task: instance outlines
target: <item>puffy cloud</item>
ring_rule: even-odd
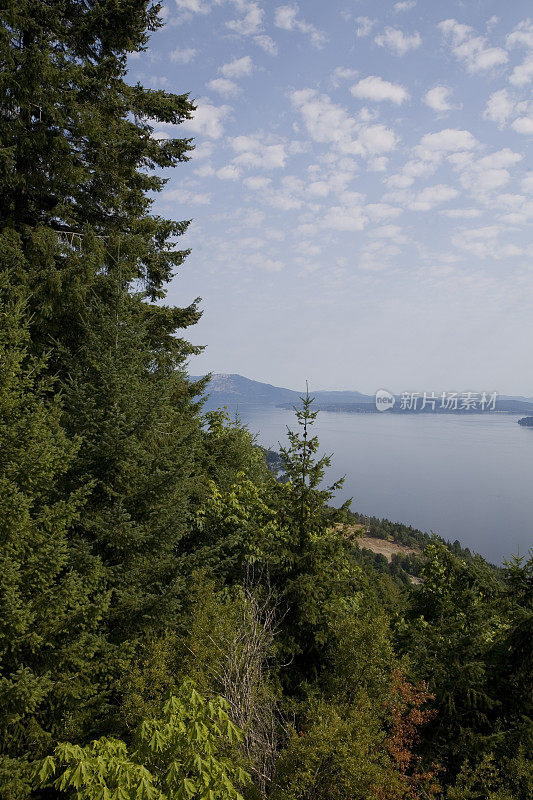
[[[288,31],[292,31],[296,30],[310,37],[311,44],[320,49],[325,43],[326,39],[326,35],[304,20],[298,16],[299,12],[299,8],[297,4],[291,5],[281,6],[276,9],[274,17],[274,24],[280,28]]]
[[[478,143],[474,136],[467,130],[455,129],[446,129],[436,133],[432,133],[424,135],[416,149],[416,153],[423,160],[434,161],[440,161],[446,154],[451,153],[474,150],[478,145]]]
[[[244,15],[241,19],[228,21],[225,26],[230,30],[240,35],[244,36],[256,34],[261,31],[264,12],[257,3],[252,1],[243,5]]]
[[[521,21],[511,33],[507,35],[506,40],[507,46],[511,47],[517,45],[533,49],[533,23],[530,19]]]
[[[387,152],[395,147],[397,143],[397,139],[393,131],[383,125],[370,125],[350,115],[342,106],[333,103],[328,95],[324,94],[320,95],[313,89],[306,89],[292,92],[291,99],[294,106],[301,114],[307,130],[312,139],[317,142],[330,144],[345,155],[372,155]]]
[[[395,148],[397,144],[397,138],[394,132],[389,128],[382,124],[374,124],[376,125],[363,126],[360,130],[359,137],[359,141],[367,153],[374,155],[389,152]]]
[[[394,240],[398,244],[404,243],[407,241],[407,237],[403,233],[403,229],[397,225],[390,224],[388,225],[380,226],[369,232],[369,235],[376,238],[382,238]]]
[[[221,74],[226,78],[230,79],[248,76],[253,72],[253,62],[249,55],[236,59],[223,65],[220,69]]]
[[[483,209],[473,208],[458,208],[454,209],[441,210],[443,211],[439,212],[443,215],[453,219],[472,219],[480,217],[483,213]]]
[[[252,176],[243,180],[243,185],[247,188],[253,191],[262,191],[268,188],[271,183],[271,179],[264,176]]]
[[[481,158],[477,160],[463,161],[454,156],[450,157],[451,164],[456,167],[461,174],[460,179],[462,186],[469,191],[477,198],[484,202],[488,201],[492,193],[508,183],[510,176],[509,168],[517,164],[523,157],[520,153],[516,153],[508,148],[504,148]]]
[[[216,175],[219,179],[224,180],[230,180],[234,181],[238,180],[240,176],[240,172],[236,166],[231,164],[223,167],[216,171]]]
[[[506,89],[495,91],[489,98],[484,113],[484,117],[495,122],[502,128],[514,111],[514,102]]]
[[[409,98],[409,94],[405,88],[399,84],[392,83],[385,80],[378,76],[370,76],[361,80],[350,89],[352,95],[358,98],[371,100],[375,102],[379,102],[387,100],[399,105]]]
[[[533,193],[533,171],[529,171],[523,179],[521,186],[523,192]]]
[[[527,55],[523,63],[515,67],[508,80],[515,86],[522,86],[532,81],[533,79],[533,55]]]
[[[279,168],[284,168],[286,163],[287,155],[284,145],[279,143],[267,144],[260,135],[246,136],[242,135],[237,137],[230,139],[230,145],[237,154],[233,161],[236,165],[246,168],[274,169]]]
[[[358,74],[357,70],[352,69],[348,68],[338,67],[334,71],[332,77],[332,82],[334,86],[338,86],[341,80],[350,80],[355,78]]]
[[[393,7],[395,12],[398,13],[406,11],[413,9],[416,5],[416,0],[402,0],[404,1],[395,3]]]
[[[356,30],[356,34],[359,38],[368,36],[371,32],[372,28],[376,21],[365,16],[361,16],[357,17],[355,21],[357,25]]]
[[[347,205],[332,206],[328,208],[321,221],[321,226],[330,229],[340,231],[360,231],[364,229],[368,223],[368,219],[364,213],[362,207]]]
[[[528,135],[533,135],[533,117],[518,117],[512,124],[512,128],[517,132],[521,134]]]
[[[213,91],[215,91],[220,94],[227,97],[236,94],[240,92],[240,87],[232,81],[226,78],[218,78],[208,82],[207,87]]]
[[[503,245],[498,241],[503,229],[496,225],[492,225],[463,231],[456,235],[453,240],[454,245],[467,252],[480,258],[487,259],[487,258],[500,259],[522,255],[523,249],[514,244]]]
[[[387,27],[384,33],[377,35],[374,40],[379,46],[388,48],[397,55],[402,56],[411,50],[417,49],[421,45],[422,40],[418,32],[412,34],[408,34],[397,28]]]
[[[365,211],[372,220],[381,221],[399,216],[403,212],[401,208],[384,203],[374,203],[365,205]]]
[[[446,41],[448,41],[456,58],[466,64],[468,71],[473,72],[489,70],[495,67],[507,63],[509,57],[507,52],[501,47],[491,47],[488,43],[486,37],[476,36],[474,31],[470,26],[458,23],[455,19],[447,19],[438,25]]]
[[[181,188],[179,189],[168,189],[163,191],[159,196],[160,201],[165,204],[176,203],[187,204],[206,205],[211,203],[211,195],[206,193],[200,193],[190,190]]]
[[[270,55],[276,56],[278,52],[278,47],[275,41],[269,36],[265,34],[259,35],[254,37],[255,43],[259,46],[266,52]]]
[[[453,91],[445,86],[439,85],[427,91],[424,97],[425,104],[438,113],[444,113],[451,110],[453,107],[450,102],[450,98]]]
[[[193,60],[197,53],[197,49],[189,48],[184,49],[178,48],[170,52],[170,60],[175,63],[179,63],[186,64]]]
[[[441,184],[436,185],[424,188],[421,192],[419,192],[409,205],[410,209],[416,211],[428,211],[434,208],[439,204],[456,198],[459,194],[458,190],[452,187]]]
[[[520,153],[517,153],[508,148],[501,149],[479,159],[476,163],[477,168],[482,171],[486,169],[496,169],[507,168],[513,166],[522,160],[524,156]]]
[[[195,13],[206,14],[211,11],[211,5],[209,0],[176,0],[176,4],[179,10],[192,14]]]
[[[183,124],[184,130],[189,130],[194,134],[202,134],[212,139],[217,139],[222,136],[224,129],[223,123],[233,109],[229,105],[216,106],[207,98],[201,98],[196,102],[197,108],[192,119],[187,121]]]

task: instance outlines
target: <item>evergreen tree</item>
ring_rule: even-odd
[[[79,714],[79,707],[90,709],[98,694],[96,658],[103,658],[103,642],[98,628],[109,602],[100,561],[80,542],[73,544],[70,533],[83,508],[84,492],[61,493],[60,484],[80,445],[78,440],[69,440],[60,424],[61,406],[58,398],[50,399],[51,381],[43,376],[44,362],[28,354],[29,336],[24,301],[2,275],[0,281],[0,537],[0,796],[9,800],[22,800],[28,789],[27,760],[45,755],[52,741],[69,731],[71,714]]]
[[[187,358],[198,350],[175,334],[198,320],[196,301],[182,309],[161,305],[167,283],[188,252],[176,248],[175,241],[187,228],[187,222],[172,222],[151,214],[151,193],[161,190],[166,181],[160,171],[187,160],[191,142],[183,137],[158,140],[151,135],[159,122],[175,128],[195,110],[188,97],[127,85],[126,72],[127,53],[145,48],[149,33],[159,27],[159,4],[144,0],[23,0],[2,5],[0,43],[0,173],[4,189],[0,202],[0,272],[7,272],[28,298],[29,351],[55,383],[43,383],[43,393],[62,395],[62,405],[54,411],[61,443],[77,442],[61,459],[60,471],[48,481],[60,499],[83,496],[84,501],[65,525],[64,540],[49,540],[49,564],[64,570],[67,549],[71,576],[97,566],[102,610],[86,618],[80,612],[77,635],[82,639],[96,629],[103,652],[91,662],[94,647],[87,645],[87,660],[80,660],[74,643],[65,665],[73,692],[81,684],[78,707],[67,713],[61,697],[48,698],[50,720],[62,716],[73,742],[110,730],[122,735],[124,724],[119,718],[120,687],[143,642],[175,621],[183,594],[182,543],[193,513],[196,493],[196,453],[201,433],[197,395],[202,385],[187,381],[184,370]],[[53,629],[45,629],[34,661],[43,671],[58,647]],[[11,752],[18,756],[27,750],[22,740],[11,740]],[[65,732],[50,726],[50,745]],[[58,599],[58,621],[63,617]]]
[[[69,432],[82,438],[78,455],[64,479],[68,489],[90,482],[92,488],[76,526],[76,532],[103,561],[112,598],[107,624],[111,641],[124,643],[148,632],[153,636],[175,621],[183,597],[185,577],[186,536],[192,526],[194,498],[201,493],[195,466],[201,444],[199,420],[191,410],[190,387],[172,353],[165,349],[157,350],[152,343],[150,326],[142,296],[128,294],[111,276],[102,282],[100,296],[94,296],[86,314],[85,343],[69,367],[69,379],[65,386],[66,425]]]

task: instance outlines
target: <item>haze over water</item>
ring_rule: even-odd
[[[526,554],[533,545],[533,492],[531,482],[533,471],[533,430],[519,427],[517,415],[436,415],[348,414],[320,412],[315,427],[320,440],[320,453],[333,453],[332,465],[326,477],[330,482],[346,473],[344,489],[338,495],[339,502],[353,496],[352,510],[363,514],[385,518],[436,533],[452,541],[456,540],[495,563],[516,553]],[[295,428],[296,422],[293,412],[276,408],[255,408],[241,411],[240,417],[257,436],[260,443],[273,449],[286,442],[286,425]]]

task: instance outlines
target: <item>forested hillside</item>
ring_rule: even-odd
[[[178,308],[164,304],[166,291],[188,254],[178,244],[188,222],[163,219],[151,212],[152,198],[165,184],[163,169],[184,171],[193,142],[184,138],[157,140],[151,136],[157,121],[178,125],[196,110],[190,97],[127,84],[126,53],[141,50],[159,24],[158,6],[146,0],[7,0],[1,9],[0,234],[0,799],[167,800],[327,800],[448,798],[454,800],[528,800],[532,795],[532,560],[514,558],[501,572],[436,540],[426,541],[420,586],[410,587],[365,562],[340,524],[350,520],[347,508],[331,509],[334,487],[321,485],[327,464],[311,428],[316,414],[308,397],[296,415],[288,447],[279,454],[287,480],[277,481],[248,431],[219,412],[202,413],[203,382],[186,378],[196,350],[184,337],[200,316],[199,301]]]

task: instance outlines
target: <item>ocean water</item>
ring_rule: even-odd
[[[353,414],[320,412],[315,427],[321,446],[321,453],[333,454],[332,465],[326,477],[331,481],[346,474],[344,488],[338,495],[339,502],[353,496],[352,509],[362,514],[387,518],[454,540],[496,563],[517,553],[526,554],[533,546],[533,430],[517,425],[518,416],[505,414],[481,415],[431,415]],[[295,414],[287,410],[269,407],[247,409],[240,412],[241,419],[265,446],[277,449],[279,442],[286,443],[286,427],[296,428]]]

